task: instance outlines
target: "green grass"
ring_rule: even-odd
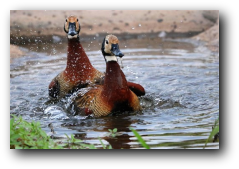
[[[130,128],[131,130],[134,134],[143,147],[147,149],[151,149],[150,148],[142,138],[138,133],[137,131],[132,128]]]
[[[208,142],[211,141],[214,136],[218,133],[219,133],[219,116],[218,118],[215,122],[211,132],[207,140],[206,139],[205,146],[202,148],[205,148],[206,147]]]
[[[13,117],[10,121],[10,148],[13,149],[55,149],[64,148],[60,146],[59,146],[53,142],[47,134],[41,129],[40,124],[39,122],[28,122],[24,120],[20,117],[13,116]]]
[[[19,117],[12,115],[12,119],[10,121],[10,148],[13,149],[97,149],[94,145],[90,144],[84,144],[82,140],[78,139],[75,138],[73,134],[70,136],[66,135],[67,139],[66,138],[66,142],[58,142],[52,139],[41,129],[40,124],[39,122],[28,122],[22,119],[22,117]],[[101,139],[99,139],[103,149],[112,149],[111,145],[104,145]]]

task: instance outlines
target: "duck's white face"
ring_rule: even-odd
[[[118,45],[119,41],[117,37],[113,35],[107,35],[104,40],[103,44],[102,45],[103,55],[104,55],[107,62],[110,61],[117,61],[117,60],[116,56],[121,57],[125,56],[124,55],[120,50]]]
[[[75,16],[71,16],[67,18],[65,23],[64,25],[64,29],[67,34],[68,34],[68,38],[71,39],[73,39],[79,37],[80,28],[80,24],[77,17]]]
[[[105,53],[109,54],[113,56],[114,56],[114,55],[111,50],[112,46],[112,44],[118,44],[119,42],[118,38],[116,36],[112,35],[107,35],[105,38],[105,48],[104,49]]]

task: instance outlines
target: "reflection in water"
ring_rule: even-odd
[[[127,113],[124,114],[126,115],[103,117],[105,118],[97,119],[93,119],[89,118],[77,120],[75,119],[71,119],[71,121],[66,123],[62,124],[62,126],[75,131],[74,136],[78,139],[84,140],[88,140],[88,143],[94,143],[99,144],[99,142],[98,138],[100,138],[108,142],[103,143],[105,144],[109,144],[111,145],[113,149],[122,149],[120,148],[126,149],[130,148],[130,141],[131,143],[130,137],[128,133],[130,132],[129,126],[131,125],[131,121],[127,118]],[[115,129],[113,128],[117,128],[117,132],[115,136],[114,138],[109,132],[109,129]],[[104,133],[100,135],[96,133]],[[90,133],[92,134],[87,134]]]
[[[219,57],[200,46],[200,48],[189,40],[168,40],[162,41],[158,38],[152,39],[120,39],[122,45],[121,49],[124,54],[123,63],[124,68],[122,69],[126,76],[127,80],[141,84],[146,90],[147,95],[140,98],[140,102],[143,108],[143,112],[138,114],[129,114],[125,113],[118,115],[95,119],[78,116],[73,116],[69,110],[69,105],[67,101],[63,99],[58,102],[50,101],[48,97],[48,86],[52,78],[64,69],[66,65],[66,44],[61,42],[59,43],[49,43],[27,44],[24,49],[26,50],[26,56],[14,60],[10,67],[10,110],[11,114],[21,115],[24,119],[40,121],[44,130],[48,133],[52,133],[49,124],[53,127],[55,132],[54,137],[59,139],[66,138],[65,134],[69,135],[74,134],[76,138],[82,139],[86,143],[94,144],[102,148],[99,139],[100,137],[105,144],[111,144],[113,148],[140,148],[142,147],[129,129],[131,125],[143,138],[150,147],[155,148],[202,148],[210,132],[215,119],[217,119],[219,114]],[[102,72],[105,72],[105,63],[100,51],[101,41],[81,42],[94,67]],[[113,129],[118,128],[116,137],[110,137],[108,129]],[[218,142],[207,144],[211,148],[218,148],[220,144]]]
[[[102,131],[107,132],[108,132],[109,129],[112,129],[117,128],[117,133],[123,133],[121,134],[116,134],[116,136],[114,137],[107,136],[102,138],[105,139],[111,145],[113,149],[121,149],[121,148],[125,149],[129,149],[130,147],[130,138],[128,134],[126,133],[130,132],[129,125],[130,127],[131,123],[128,119],[121,116],[119,117],[113,117],[111,120],[107,121],[102,130]],[[97,131],[96,129],[95,131]]]

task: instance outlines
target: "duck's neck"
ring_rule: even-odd
[[[74,39],[68,39],[68,46],[67,61],[67,65],[65,70],[66,72],[70,72],[76,74],[74,73],[79,73],[85,71],[85,69],[92,69],[93,67],[90,62],[90,61],[85,52],[78,38]]]
[[[120,68],[119,64],[115,61],[108,61],[106,64],[106,70],[104,84],[104,92],[110,94],[114,91],[119,91],[119,92],[123,89],[128,90],[127,80],[126,79],[124,74]]]

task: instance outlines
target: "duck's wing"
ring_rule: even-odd
[[[127,82],[128,86],[132,92],[133,91],[137,96],[141,96],[145,95],[145,89],[139,84],[131,82]]]
[[[134,92],[130,91],[130,99],[129,103],[133,110],[134,111],[142,111],[142,107],[141,106],[138,98]]]
[[[105,73],[99,72],[101,71],[96,70],[94,78],[93,83],[97,85],[103,85],[104,83],[104,81]]]
[[[57,76],[59,76],[58,74],[50,83],[48,87],[49,96],[54,99],[57,99],[59,97],[60,93],[60,85],[58,79],[57,81]]]

